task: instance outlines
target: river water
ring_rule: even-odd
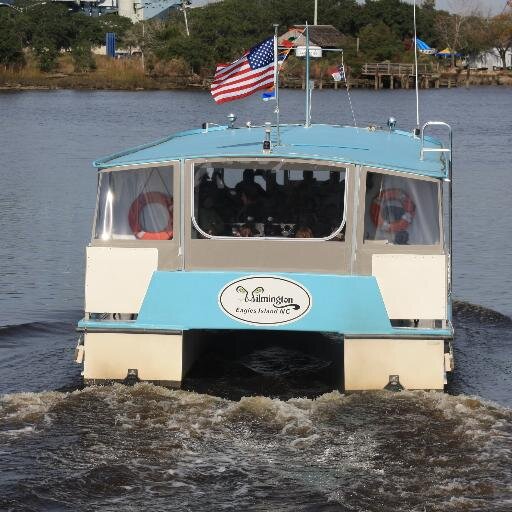
[[[447,394],[418,392],[341,394],[328,385],[326,362],[295,352],[292,340],[288,347],[256,346],[245,358],[205,361],[179,392],[147,385],[80,389],[80,368],[72,362],[75,339],[74,327],[82,312],[84,249],[90,235],[97,179],[90,163],[96,157],[162,137],[176,130],[199,126],[204,121],[224,123],[226,114],[234,110],[240,122],[272,120],[272,106],[254,98],[218,107],[205,92],[9,92],[0,94],[0,205],[0,510],[312,510],[347,511],[511,511],[512,507],[512,245],[510,184],[512,152],[512,92],[509,88],[482,88],[421,91],[421,119],[442,119],[451,123],[455,133],[454,286],[457,298],[455,351],[457,368]],[[398,128],[409,129],[415,125],[414,91],[354,91],[351,95],[358,124],[384,124],[391,114],[398,119]],[[313,122],[352,123],[346,93],[326,89],[313,95]],[[283,121],[300,121],[303,117],[303,94],[299,91],[284,91],[281,96]]]

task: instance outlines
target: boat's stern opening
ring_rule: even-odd
[[[188,333],[189,339],[193,339],[194,346],[199,348],[195,361],[182,382],[182,389],[220,396],[231,399],[238,399],[243,396],[260,395],[284,399],[300,396],[314,397],[333,390],[343,390],[343,337],[333,333],[254,330],[227,330],[225,331],[195,331]]]

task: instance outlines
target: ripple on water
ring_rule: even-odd
[[[474,397],[421,392],[394,394],[382,392],[343,395],[335,391],[313,399],[280,400],[257,396],[234,401],[191,392],[170,390],[146,384],[133,386],[94,387],[68,393],[29,393],[5,395],[0,400],[0,440],[4,464],[0,472],[0,508],[61,510],[142,510],[150,502],[153,510],[166,510],[171,502],[174,510],[231,509],[274,510],[381,510],[385,511],[508,510],[511,498],[512,410]]]

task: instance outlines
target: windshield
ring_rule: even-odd
[[[169,240],[173,238],[173,200],[172,169],[165,167],[155,167],[155,168],[120,171],[104,171],[100,173],[95,233],[95,238],[106,240],[126,239],[141,240]]]
[[[346,170],[338,167],[287,162],[260,162],[240,162],[208,163],[196,165],[194,171],[194,222],[196,238],[231,237],[301,238],[343,240],[344,216],[344,202]]]

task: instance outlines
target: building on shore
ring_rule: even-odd
[[[491,50],[486,52],[483,52],[476,57],[472,58],[468,58],[467,63],[470,68],[474,68],[484,70],[491,70],[500,69],[504,66],[501,58],[496,50]],[[511,69],[512,65],[512,50],[508,50],[505,55],[506,67]]]
[[[203,6],[220,0],[51,0],[51,2],[66,3],[71,11],[82,11],[91,16],[99,16],[111,13],[116,13],[122,16],[127,17],[135,23],[141,21],[158,18],[162,19],[168,17],[171,12],[178,9],[188,9]]]
[[[311,50],[310,51],[316,48],[321,52],[322,49],[333,49],[342,48],[343,42],[343,36],[333,25],[311,25],[308,27],[309,33],[309,42]],[[298,51],[306,46],[306,38],[304,34],[306,26],[304,25],[294,25],[286,32],[279,37],[279,43],[286,41],[291,41],[297,52]]]

